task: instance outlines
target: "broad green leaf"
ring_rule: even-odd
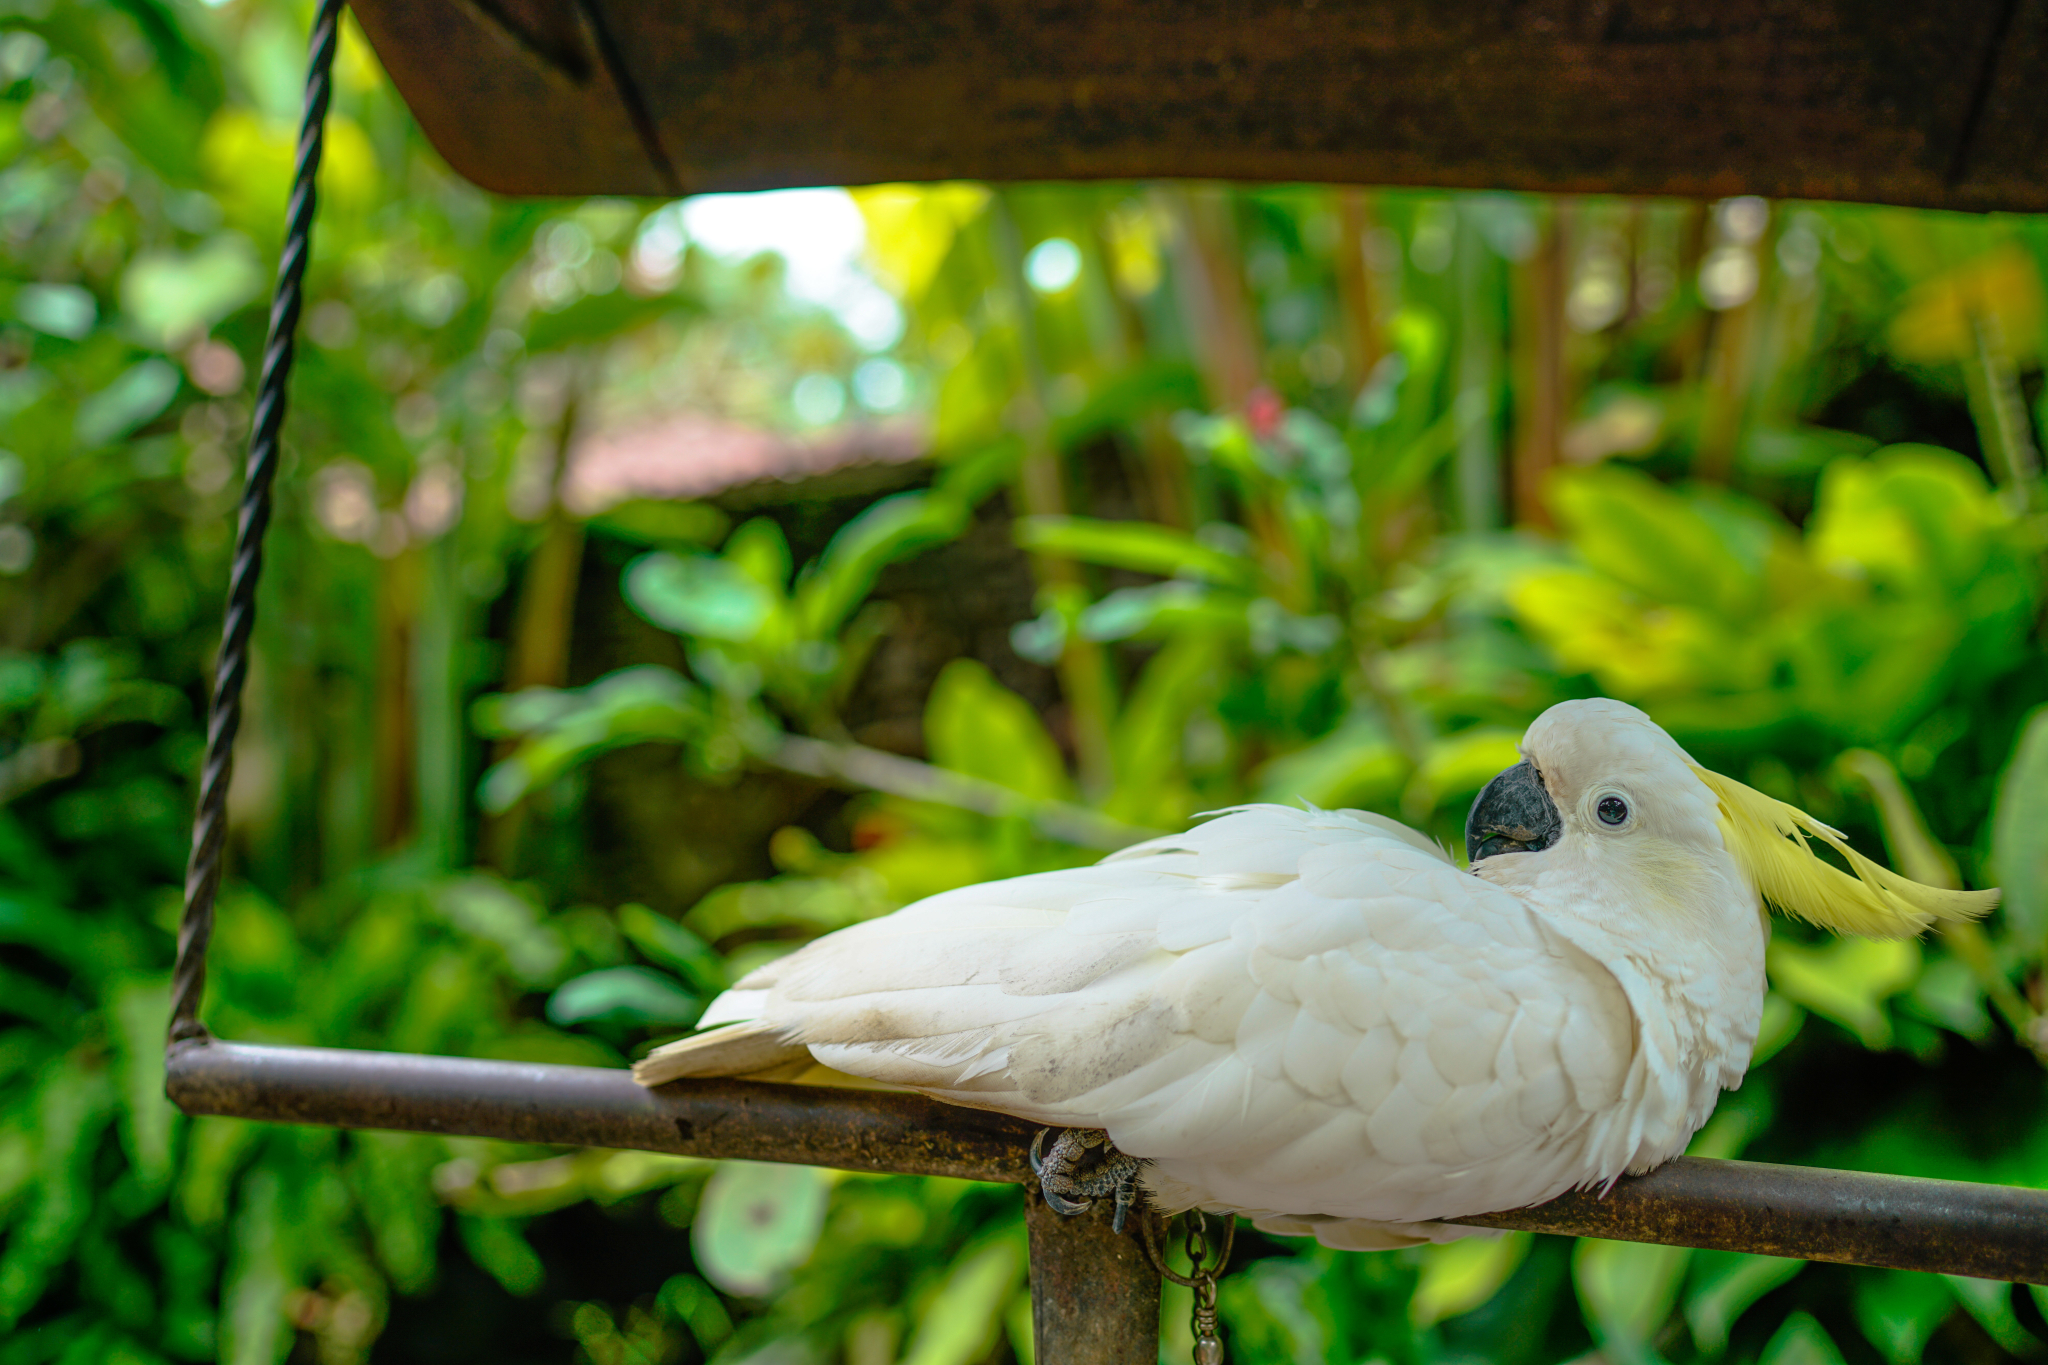
[[[983,664],[961,658],[947,665],[934,686],[925,711],[925,739],[934,762],[943,767],[994,782],[1032,798],[1065,799],[1072,790],[1061,753],[1035,710],[1024,699],[1000,684]]]
[[[1760,1065],[1785,1047],[1797,1036],[1807,1017],[1806,1012],[1773,989],[1766,994],[1758,1036],[1751,1062],[1752,1068]]]
[[[1112,738],[1118,787],[1110,807],[1120,817],[1142,824],[1178,825],[1190,812],[1182,807],[1185,784],[1179,780],[1190,718],[1214,704],[1223,676],[1222,646],[1213,637],[1192,633],[1174,639],[1149,661],[1116,721]]]
[[[776,595],[757,579],[723,559],[655,552],[636,560],[627,570],[624,587],[629,601],[651,622],[681,634],[742,643],[753,640],[777,611]]]
[[[758,1298],[769,1295],[791,1271],[810,1258],[824,1224],[831,1177],[814,1167],[752,1162],[724,1162],[708,1181],[690,1237],[698,1266],[712,1283],[729,1294]]]
[[[689,299],[670,294],[642,298],[622,289],[600,294],[583,294],[560,311],[535,313],[525,329],[525,344],[530,353],[564,350],[581,345],[605,342],[664,320],[689,316],[698,310]]]
[[[1422,1249],[1423,1269],[1409,1306],[1410,1321],[1419,1328],[1474,1310],[1491,1300],[1527,1256],[1534,1239],[1529,1233],[1511,1233],[1496,1237],[1474,1236]]]
[[[1058,418],[1054,425],[1054,442],[1061,450],[1073,450],[1116,429],[1130,426],[1150,412],[1163,413],[1188,409],[1201,403],[1202,385],[1199,373],[1184,361],[1175,359],[1148,361],[1117,374],[1095,387],[1080,408]]]
[[[1402,800],[1404,810],[1415,815],[1425,814],[1450,801],[1478,793],[1492,778],[1521,761],[1518,732],[1481,727],[1434,741],[1425,752],[1423,761],[1410,779]]]
[[[95,980],[105,973],[131,965],[130,954],[120,937],[88,917],[36,897],[0,888],[0,944],[25,945],[52,958],[85,980]]]
[[[2048,834],[2048,732],[2048,707],[2040,707],[2029,715],[2000,783],[1992,828],[1992,864],[2003,894],[1998,914],[2018,941],[2038,950],[2048,932]]]
[[[298,1266],[285,1198],[284,1183],[277,1171],[259,1165],[244,1182],[222,1288],[222,1365],[277,1365],[291,1341],[284,1307],[297,1279]]]
[[[790,547],[782,528],[771,518],[757,517],[743,523],[728,537],[721,550],[720,560],[760,585],[772,597],[780,597],[788,585],[793,566]]]
[[[2005,1281],[1944,1274],[1942,1279],[1970,1315],[2003,1350],[2017,1356],[2038,1356],[2041,1352],[2041,1343],[2020,1322],[2012,1303],[2012,1294],[2016,1286]]]
[[[685,917],[690,929],[713,944],[740,930],[800,928],[814,933],[830,931],[894,909],[898,903],[886,900],[879,878],[869,869],[855,868],[852,875],[833,877],[782,876],[764,881],[723,885],[703,898]],[[735,979],[744,973],[729,961],[727,970]]]
[[[685,1273],[670,1277],[659,1290],[658,1301],[665,1310],[682,1320],[707,1356],[733,1334],[734,1327],[730,1315],[716,1293],[698,1276]]]
[[[0,1252],[0,1337],[4,1337],[38,1298],[70,1256],[93,1211],[94,1167],[101,1136],[113,1115],[115,1099],[108,1074],[75,1049],[43,1074],[31,1089],[22,1116],[34,1124],[34,1176],[24,1207],[12,1223]]]
[[[1798,1275],[1808,1263],[1796,1259],[1707,1250],[1695,1252],[1689,1286],[1685,1293],[1683,1313],[1696,1345],[1707,1355],[1718,1356],[1726,1350],[1731,1329],[1744,1312],[1766,1294]]]
[[[201,1230],[216,1230],[226,1218],[234,1183],[248,1157],[260,1145],[264,1130],[245,1121],[211,1116],[193,1118],[187,1134],[187,1150],[178,1177],[175,1203],[186,1224]]]
[[[1926,1345],[1942,1322],[1954,1311],[1956,1298],[1940,1276],[1895,1270],[1869,1270],[1858,1275],[1853,1296],[1856,1319],[1866,1338],[1891,1365],[1917,1365],[1923,1358]]]
[[[726,535],[729,523],[725,514],[709,503],[672,501],[652,498],[633,498],[611,506],[588,522],[590,529],[654,548],[713,546]]]
[[[266,241],[277,240],[288,196],[297,143],[295,122],[282,118],[270,119],[249,108],[229,105],[221,107],[206,124],[200,141],[199,160],[230,217]],[[335,111],[327,117],[318,183],[322,213],[335,216],[359,212],[373,201],[380,187],[376,151],[362,127],[347,116]]]
[[[1025,1257],[1016,1237],[1004,1237],[966,1256],[953,1269],[915,1327],[903,1359],[904,1365],[967,1365],[985,1358],[1002,1329],[1002,1312],[1023,1279]]]
[[[250,240],[238,233],[222,233],[189,253],[162,249],[137,253],[122,278],[120,291],[123,313],[137,340],[166,350],[185,343],[259,296],[268,280]]]
[[[1585,1315],[1597,1338],[1628,1359],[1647,1359],[1647,1346],[1672,1312],[1692,1252],[1688,1248],[1581,1238],[1574,1251],[1572,1275]]]
[[[137,363],[79,405],[73,429],[79,444],[88,448],[108,444],[162,413],[179,390],[181,379],[177,368],[162,358],[150,358]]]
[[[75,285],[49,284],[32,284],[19,287],[14,293],[12,308],[14,316],[31,327],[46,334],[74,341],[82,339],[90,333],[97,318],[97,302],[89,291]]]
[[[619,928],[636,947],[656,963],[680,975],[699,991],[713,994],[728,985],[722,962],[714,950],[700,937],[674,920],[656,913],[644,905],[628,904],[620,908],[617,915]]]
[[[1550,502],[1580,553],[1593,568],[1655,602],[1692,606],[1727,622],[1747,622],[1760,604],[1761,579],[1737,556],[1712,524],[1684,496],[1635,471],[1608,465],[1562,473],[1551,483]]]
[[[1974,357],[1979,347],[1977,328],[1982,317],[1994,317],[2016,361],[2031,358],[2039,344],[2044,304],[2041,278],[2032,254],[2016,243],[2006,243],[1914,286],[1905,296],[1885,335],[1889,346],[1901,359],[1921,363],[1957,362]]]
[[[702,1013],[704,1001],[681,988],[672,979],[643,967],[627,966],[602,969],[580,975],[563,984],[548,998],[547,1015],[551,1022],[563,1026],[592,1023],[659,1026],[687,1026]]]
[[[1325,1296],[1320,1293],[1316,1265],[1307,1258],[1284,1257],[1260,1260],[1224,1278],[1219,1285],[1222,1312],[1230,1328],[1231,1348],[1244,1359],[1281,1365],[1321,1365],[1330,1358],[1336,1332]]]
[[[1515,577],[1508,595],[1516,618],[1551,651],[1565,673],[1591,673],[1609,694],[1623,697],[1678,696],[1725,687],[1753,688],[1767,684],[1772,661],[1755,635],[1745,636],[1704,610],[1681,604],[1646,603],[1608,576],[1573,569],[1536,568]]]
[[[118,1038],[122,1088],[121,1133],[135,1173],[153,1200],[167,1187],[173,1174],[172,1149],[173,1123],[177,1113],[163,1093],[164,1077],[163,1042],[170,1015],[169,984],[161,978],[130,979],[117,983],[106,1002]]]
[[[871,591],[880,572],[891,563],[960,536],[972,514],[966,502],[938,491],[897,494],[871,505],[839,531],[818,561],[806,570],[796,592],[804,630],[821,635],[836,630]]]
[[[1987,1008],[1985,987],[1967,962],[1956,956],[1942,954],[1929,962],[1913,986],[1908,998],[1918,1015],[1975,1042],[1988,1042],[1994,1032],[1993,1021]]]
[[[914,304],[922,300],[963,228],[981,215],[990,196],[986,186],[957,182],[932,185],[890,184],[851,190],[867,229],[865,249],[868,262],[893,285],[904,300]]]
[[[1034,516],[1021,519],[1016,526],[1017,543],[1027,551],[1171,577],[1185,576],[1225,585],[1244,586],[1252,582],[1253,566],[1242,557],[1214,547],[1189,534],[1147,522],[1102,520],[1068,516]]]
[[[1323,808],[1355,807],[1381,809],[1393,805],[1414,767],[1393,743],[1383,723],[1369,713],[1355,713],[1334,731],[1307,746],[1269,761],[1255,776],[1258,799],[1283,804],[1305,801]]]
[[[1813,948],[1781,936],[1772,939],[1766,952],[1771,986],[1790,1000],[1838,1023],[1860,1038],[1868,1049],[1889,1048],[1893,1032],[1882,1002],[1913,984],[1920,970],[1921,953],[1916,940],[1844,939]]]
[[[1915,800],[1888,759],[1869,750],[1852,750],[1838,757],[1837,765],[1867,785],[1877,806],[1892,867],[1907,878],[1933,886],[1955,889],[1961,886],[1954,860],[1934,839]]]
[[[691,743],[701,738],[710,724],[710,712],[700,688],[667,668],[645,665],[612,673],[580,690],[531,689],[509,696],[488,697],[479,702],[474,716],[478,729],[487,735],[525,735],[525,741],[512,755],[488,770],[480,785],[480,801],[486,811],[499,813],[559,776],[573,764],[610,749],[641,742]]]
[[[1759,1360],[1759,1365],[1845,1365],[1842,1354],[1824,1328],[1811,1314],[1802,1311],[1793,1313],[1767,1343]]]
[[[527,1297],[537,1292],[545,1281],[545,1267],[516,1224],[506,1219],[458,1215],[457,1230],[472,1261],[487,1272],[509,1293],[517,1297]]]
[[[1250,602],[1239,594],[1180,579],[1164,583],[1117,589],[1086,608],[1078,615],[1077,624],[1083,638],[1100,642],[1111,642],[1163,631],[1183,632],[1206,627],[1212,631],[1243,631]]]
[[[395,1289],[415,1294],[426,1289],[434,1274],[437,1248],[443,1226],[443,1212],[433,1194],[431,1174],[446,1149],[439,1140],[423,1134],[366,1132],[351,1139],[352,1185],[371,1235],[371,1242]],[[303,1256],[306,1242],[317,1242],[302,1217],[294,1217],[284,1235],[287,1256]],[[316,1191],[293,1189],[287,1197],[294,1213],[304,1206],[320,1207]]]
[[[2000,503],[1980,469],[1957,453],[1930,446],[1893,444],[1862,461],[1837,461],[1823,476],[1807,537],[1814,557],[1819,564],[1911,591],[1941,590],[1961,594],[1996,561],[1996,551],[2012,533],[2012,516]]]
[[[526,895],[503,882],[484,874],[451,879],[434,890],[433,902],[437,911],[464,933],[489,942],[501,950],[515,977],[530,988],[551,985],[568,959],[569,949],[558,929],[543,922],[541,909]]]

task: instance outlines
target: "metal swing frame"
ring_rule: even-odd
[[[623,1070],[237,1043],[214,1039],[198,1020],[226,835],[226,802],[294,346],[315,212],[315,185],[343,0],[320,0],[311,36],[305,112],[249,448],[180,932],[166,1058],[166,1094],[185,1113],[362,1129],[385,1129],[818,1165],[858,1171],[940,1175],[1024,1186],[1037,1359],[1050,1365],[1153,1365],[1158,1353],[1160,1280],[1134,1232],[1112,1233],[1105,1212],[1061,1218],[1040,1200],[1026,1160],[1032,1125],[911,1095],[724,1081],[681,1082],[644,1090]],[[2048,1285],[2048,1191],[1682,1156],[1648,1175],[1621,1180],[1608,1195],[1570,1194],[1539,1207],[1463,1219],[1475,1226],[1690,1246]],[[619,56],[591,0],[575,0],[608,65]],[[657,170],[667,162],[645,116],[628,120]],[[407,5],[371,3],[385,26],[406,15]],[[650,191],[677,190],[672,167]],[[489,17],[497,6],[466,0]]]

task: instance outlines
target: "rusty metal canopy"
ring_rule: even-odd
[[[1001,180],[1191,177],[1715,196],[1748,193],[1975,209],[2048,210],[2048,104],[2032,92],[2048,54],[2048,0],[1718,0],[1069,0],[355,0],[354,12],[428,136],[457,172],[490,190],[514,195],[664,194],[966,177]]]

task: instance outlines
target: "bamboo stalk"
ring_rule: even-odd
[[[1340,231],[1334,271],[1336,290],[1350,362],[1349,389],[1354,393],[1369,377],[1386,350],[1382,321],[1382,303],[1367,260],[1367,241],[1375,225],[1371,202],[1365,190],[1346,188],[1333,192]]]
[[[1024,276],[1022,245],[1014,210],[1014,190],[998,189],[990,205],[992,231],[1000,275],[1016,325],[1024,379],[1015,407],[1015,423],[1025,447],[1015,489],[1025,515],[1064,515],[1068,506],[1059,454],[1051,430],[1046,376],[1029,288]],[[1058,672],[1071,723],[1073,743],[1081,787],[1092,797],[1104,797],[1115,785],[1111,732],[1115,704],[1107,657],[1097,643],[1078,638],[1069,638],[1058,662]],[[1055,592],[1085,589],[1080,567],[1070,560],[1035,554],[1032,561],[1039,582]]]
[[[1963,364],[1970,409],[1987,461],[1998,483],[2021,499],[2023,505],[2031,506],[2037,497],[2042,458],[2034,444],[2016,371],[1998,314],[1987,307],[1971,312],[1974,352]]]
[[[1553,200],[1534,253],[1516,271],[1516,308],[1512,344],[1515,364],[1514,441],[1510,464],[1511,517],[1518,525],[1548,530],[1553,524],[1543,494],[1548,477],[1560,460],[1567,401],[1565,390],[1565,315],[1570,207],[1567,200]]]
[[[539,542],[524,569],[507,654],[503,691],[512,693],[534,686],[565,687],[574,625],[574,606],[585,541],[584,526],[562,506],[561,495],[580,414],[580,386],[572,369],[567,394],[553,436],[548,483],[548,501]],[[504,872],[512,872],[527,818],[528,805],[523,801],[502,812],[483,815],[479,831],[478,861]],[[508,738],[493,745],[492,763],[503,761],[518,744]]]
[[[1212,185],[1159,190],[1160,199],[1174,223],[1174,272],[1190,342],[1204,375],[1212,406],[1229,411],[1242,410],[1259,383],[1262,370],[1258,329],[1242,274],[1227,190]]]
[[[1082,847],[1113,851],[1160,835],[1160,831],[1129,825],[1082,805],[1030,798],[999,784],[854,743],[787,736],[774,748],[756,756],[761,763],[792,773],[920,801],[933,802],[995,818],[1024,818],[1050,837]]]
[[[1503,496],[1498,424],[1500,379],[1498,374],[1499,322],[1498,277],[1484,242],[1468,212],[1459,214],[1456,242],[1456,261],[1459,321],[1455,403],[1477,410],[1473,419],[1461,424],[1454,464],[1455,492],[1461,530],[1468,532],[1491,530],[1501,525]]]

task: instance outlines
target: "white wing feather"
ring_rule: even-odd
[[[1623,1099],[1642,1084],[1628,1002],[1612,974],[1550,930],[1513,894],[1461,872],[1416,833],[1367,814],[1257,806],[1235,810],[1191,832],[1127,849],[1100,864],[960,889],[829,936],[748,976],[706,1019],[763,1019],[836,1070],[1053,1125],[1106,1128],[1121,1150],[1149,1160],[1147,1182],[1161,1207],[1222,1206],[1259,1215],[1276,1231],[1314,1232],[1336,1245],[1388,1245],[1429,1232],[1379,1228],[1525,1205],[1622,1174],[1637,1148]]]

